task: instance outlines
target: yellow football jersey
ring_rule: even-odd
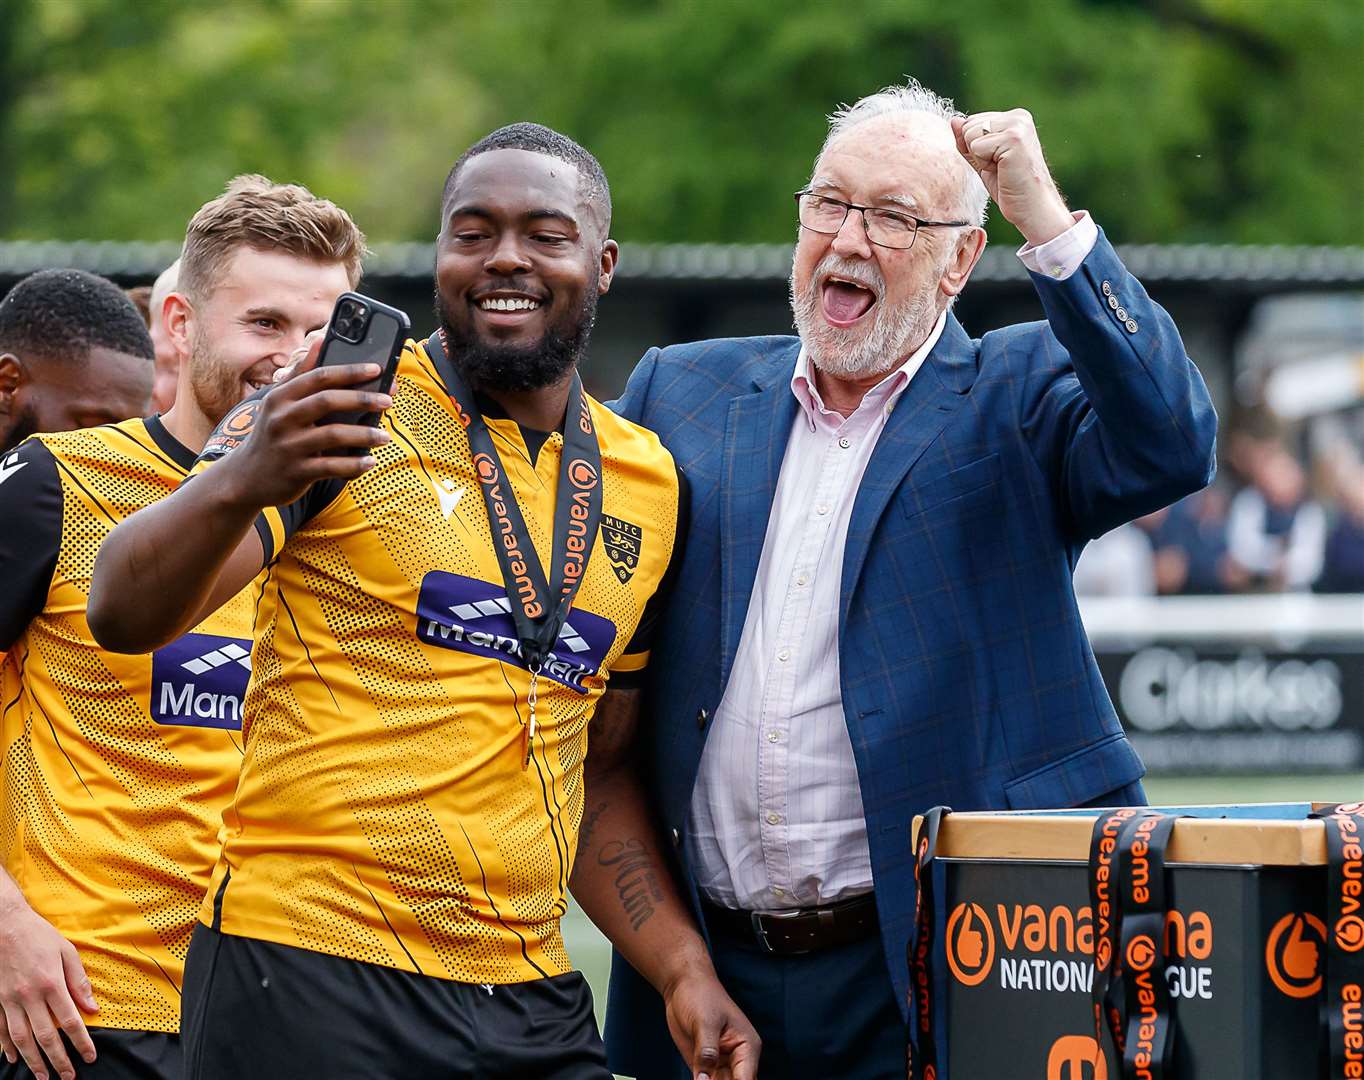
[[[187,635],[150,655],[130,656],[106,653],[93,641],[85,617],[92,566],[103,538],[125,517],[176,489],[195,459],[155,418],[30,439],[0,462],[0,582],[0,649],[8,647],[0,677],[3,700],[3,802],[0,806],[0,857],[34,909],[76,946],[102,1011],[86,1020],[92,1026],[166,1032],[178,1031],[183,962],[217,849],[222,809],[233,792],[241,762],[240,712],[247,683],[255,596],[249,588]]]
[[[377,467],[344,485],[318,485],[298,504],[263,514],[256,525],[269,553],[268,579],[258,611],[253,676],[246,703],[246,757],[202,919],[224,932],[468,983],[513,983],[561,973],[571,968],[559,931],[583,807],[582,767],[593,710],[612,673],[639,672],[648,657],[637,628],[673,556],[681,485],[671,457],[654,436],[589,399],[602,458],[603,520],[576,601],[539,679],[538,725],[523,769],[530,675],[517,653],[516,634],[465,432],[424,346],[409,342],[400,363],[385,424],[394,438],[376,451]],[[547,559],[563,437],[553,432],[535,453],[514,421],[487,419],[543,566]]]

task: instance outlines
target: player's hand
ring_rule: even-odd
[[[60,1036],[63,1030],[84,1061],[92,1064],[97,1053],[80,1014],[99,1012],[90,984],[74,946],[24,903],[11,905],[0,918],[0,1005],[4,1012],[0,1046],[11,1065],[21,1056],[38,1080],[48,1080],[50,1066],[64,1080],[72,1080],[76,1074]]]
[[[215,482],[231,485],[237,500],[258,507],[287,505],[303,495],[314,482],[330,479],[349,479],[364,473],[376,463],[366,451],[391,441],[384,428],[352,423],[318,423],[332,414],[342,412],[380,412],[392,406],[390,395],[351,388],[375,378],[382,372],[378,364],[358,364],[317,367],[317,358],[323,336],[317,335],[309,346],[306,355],[281,371],[291,371],[288,380],[273,386],[263,397],[237,407],[220,425],[219,432],[230,429],[238,410],[254,409],[254,416],[244,416],[238,426],[250,431],[214,470]]]
[[[979,175],[1003,216],[1018,228],[1028,242],[1035,246],[1045,243],[1069,229],[1075,223],[1049,171],[1031,115],[1026,109],[1016,109],[1006,112],[985,112],[951,120],[959,152]]]
[[[742,1012],[725,991],[713,972],[684,975],[664,992],[668,1026],[675,1043],[692,1070],[693,1080],[757,1080],[761,1041],[756,1031]]]

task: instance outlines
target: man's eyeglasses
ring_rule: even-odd
[[[971,223],[962,221],[948,222],[924,220],[901,212],[852,204],[804,190],[795,194],[800,225],[810,231],[826,235],[835,235],[840,232],[849,213],[855,210],[861,213],[867,238],[872,244],[890,249],[903,250],[912,247],[920,227],[966,227]]]

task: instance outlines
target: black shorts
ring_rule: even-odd
[[[63,1033],[63,1038],[69,1059],[76,1070],[78,1080],[182,1080],[181,1039],[175,1034],[105,1028],[88,1028],[97,1056],[95,1064],[85,1064]],[[0,1055],[0,1080],[32,1080],[33,1074],[21,1057],[17,1064],[11,1065]],[[57,1073],[49,1068],[49,1077],[56,1077]]]
[[[297,948],[221,933],[200,925],[195,928],[186,964],[182,1013],[186,1080],[298,1080],[311,1077],[347,1080],[610,1080],[588,986],[578,972],[518,984],[486,986],[459,983]]]

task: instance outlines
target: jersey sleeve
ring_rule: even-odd
[[[298,499],[284,507],[267,507],[256,517],[255,528],[261,541],[266,563],[273,561],[278,555],[289,537],[334,500],[344,488],[345,481],[340,478],[316,482]],[[227,413],[213,431],[185,480],[194,479],[242,445],[254,429],[261,401],[271,388],[266,387],[245,399]]]
[[[634,689],[642,686],[653,640],[665,609],[670,599],[681,564],[689,525],[689,485],[680,467],[677,471],[678,485],[678,507],[675,536],[668,565],[654,593],[649,599],[631,640],[610,670],[611,689]]]
[[[44,609],[60,550],[63,506],[62,490],[55,459],[39,439],[30,439],[0,459],[0,519],[6,523],[0,531],[0,653],[10,648],[25,630],[32,619]]]

